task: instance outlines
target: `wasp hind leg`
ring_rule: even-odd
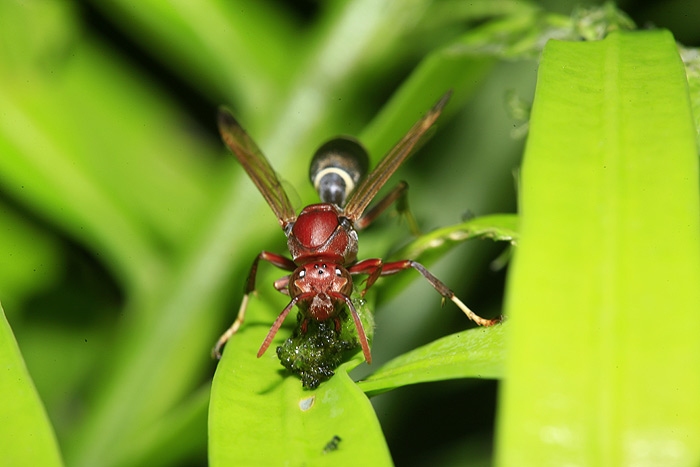
[[[398,213],[404,216],[411,232],[415,236],[419,236],[421,233],[416,220],[408,204],[408,185],[405,181],[401,181],[398,185],[391,190],[386,196],[379,201],[355,222],[355,229],[361,230],[367,227],[390,206],[395,203]]]
[[[363,293],[380,277],[394,274],[411,268],[419,272],[444,299],[448,299],[457,305],[468,318],[481,326],[491,326],[501,322],[503,318],[499,317],[492,319],[485,319],[478,315],[469,308],[455,295],[453,291],[431,273],[421,264],[412,260],[405,260],[385,263],[380,259],[366,259],[355,264],[347,270],[352,274],[368,274]]]

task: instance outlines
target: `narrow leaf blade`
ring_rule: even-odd
[[[504,324],[487,328],[476,328],[444,337],[400,356],[387,363],[370,376],[357,384],[365,393],[373,395],[411,384],[461,378],[501,378],[504,372],[505,352],[504,338],[508,324]]]
[[[501,465],[699,465],[700,456],[700,342],[697,337],[700,332],[700,209],[698,197],[698,166],[694,131],[684,71],[672,36],[664,31],[614,34],[600,42],[580,43],[549,42],[542,58],[522,177],[521,238],[509,280],[507,312],[511,318],[507,368],[500,414],[498,460]]]
[[[59,466],[63,465],[56,438],[47,415],[22,358],[21,354],[3,310],[0,307],[0,359],[3,371],[0,381],[0,395],[4,401],[0,406],[0,448],[1,458],[4,465],[26,465]]]

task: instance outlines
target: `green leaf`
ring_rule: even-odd
[[[291,378],[282,379],[271,385],[261,385],[252,378],[237,377],[223,368],[216,374],[214,386],[224,388],[230,396],[222,397],[214,389],[210,411],[210,442],[209,461],[211,466],[247,465],[353,465],[360,459],[372,465],[391,465],[391,459],[379,425],[369,400],[342,369],[329,381],[313,391],[303,390],[298,380]],[[337,450],[327,453],[325,447],[336,435],[341,439]],[[270,397],[259,397],[262,393]]]
[[[268,330],[268,323],[261,325],[247,325],[229,342],[214,377],[209,414],[209,461],[212,466],[243,465],[353,465],[360,460],[371,465],[391,465],[391,459],[374,411],[366,396],[348,376],[347,371],[362,361],[362,353],[339,367],[333,377],[315,390],[304,390],[298,378],[292,377],[282,367],[272,349],[258,359],[250,348],[258,348]],[[324,453],[325,447],[335,435],[341,438],[338,450]],[[256,305],[251,302],[251,311],[254,318]],[[279,336],[275,342],[279,342],[286,336]],[[279,333],[289,333],[286,328]]]
[[[4,402],[0,406],[0,456],[4,465],[20,465],[59,466],[63,465],[57,441],[50,422],[25,365],[11,329],[3,311],[0,307],[0,361],[2,365],[2,376],[0,380],[0,396]]]
[[[505,343],[504,338],[508,326],[504,324],[485,328],[476,328],[444,337],[393,359],[364,380],[358,382],[358,386],[369,395],[374,395],[403,386],[425,382],[462,378],[501,378],[504,372],[505,352]]]
[[[672,35],[664,30],[635,33],[614,33],[601,42],[573,43],[550,41],[542,58],[522,176],[521,193],[521,238],[509,278],[507,310],[511,324],[504,390],[500,399],[498,458],[499,465],[698,465],[700,461],[700,286],[700,206],[698,194],[698,162],[685,73]]]
[[[481,238],[507,242],[513,245],[517,244],[518,238],[518,216],[514,214],[494,214],[471,219],[462,223],[434,230],[418,238],[411,243],[394,254],[395,257],[416,258],[428,252],[441,254],[456,244],[471,239]]]
[[[424,265],[428,265],[442,257],[457,245],[471,239],[490,239],[495,241],[506,242],[511,246],[516,245],[518,240],[518,216],[513,214],[495,214],[476,218],[457,224],[437,229],[421,236],[397,251],[391,254],[391,259],[409,259],[418,260]],[[407,283],[420,277],[416,274],[407,273],[391,279],[382,284],[382,295],[379,299],[383,300],[388,296],[392,296],[405,287]],[[504,255],[492,264],[498,266],[507,261],[511,250],[506,248]]]

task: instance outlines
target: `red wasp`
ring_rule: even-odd
[[[371,354],[365,331],[350,296],[353,289],[353,275],[368,275],[362,295],[381,277],[411,268],[417,270],[443,297],[452,301],[473,321],[482,326],[495,325],[500,319],[485,319],[475,314],[445,285],[420,264],[412,260],[385,262],[378,258],[357,261],[358,243],[357,231],[366,227],[391,204],[406,194],[407,184],[402,182],[365,214],[366,209],[377,193],[407,157],[440,115],[450,96],[448,91],[408,132],[389,152],[369,175],[360,182],[367,165],[368,155],[358,141],[347,137],[336,138],[324,144],[317,152],[312,161],[310,175],[323,203],[306,206],[297,216],[269,161],[228,110],[221,108],[218,115],[218,126],[223,139],[271,207],[285,233],[292,259],[263,250],[255,259],[250,271],[237,318],[228,330],[220,337],[213,350],[213,355],[220,359],[222,346],[238,331],[243,322],[250,294],[254,291],[258,262],[263,260],[292,273],[274,282],[274,287],[292,299],[278,316],[258,351],[258,358],[266,351],[291,309],[298,305],[301,315],[301,331],[305,333],[309,320],[325,321],[333,318],[337,333],[341,330],[340,314],[344,306],[351,312],[366,362],[371,364]]]

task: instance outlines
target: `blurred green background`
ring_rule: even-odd
[[[8,1],[0,6],[0,299],[69,465],[88,465],[115,442],[116,465],[154,463],[138,446],[124,450],[118,445],[134,440],[122,427],[147,427],[155,418],[181,410],[182,429],[172,438],[190,440],[157,459],[164,465],[205,465],[206,457],[206,397],[214,367],[208,349],[234,316],[249,264],[260,249],[285,252],[284,238],[262,199],[220,143],[215,124],[216,106],[227,104],[298,194],[299,206],[316,201],[306,179],[307,163],[317,144],[339,133],[365,135],[375,162],[446,86],[459,86],[436,135],[396,176],[410,182],[410,204],[423,231],[458,222],[463,216],[516,211],[514,174],[522,152],[521,122],[514,118],[507,100],[511,92],[528,102],[532,97],[537,67],[535,57],[484,50],[474,54],[475,68],[468,83],[432,83],[390,130],[365,127],[425,57],[472,30],[537,6],[567,16],[582,2],[412,2],[214,1],[173,4],[159,1]],[[467,380],[408,387],[373,399],[396,465],[448,465],[464,451],[480,452],[485,465],[491,456],[497,382]],[[436,317],[436,299],[427,283],[379,299],[374,357],[377,366],[396,355],[465,327],[464,316],[449,307]],[[484,317],[500,313],[505,271],[489,267],[503,249],[488,242],[469,243],[457,247],[431,269]],[[618,4],[639,26],[667,27],[686,46],[700,46],[700,1],[626,1]],[[405,226],[388,216],[362,235],[360,255],[384,255],[411,239]],[[473,414],[451,424],[453,412]]]

